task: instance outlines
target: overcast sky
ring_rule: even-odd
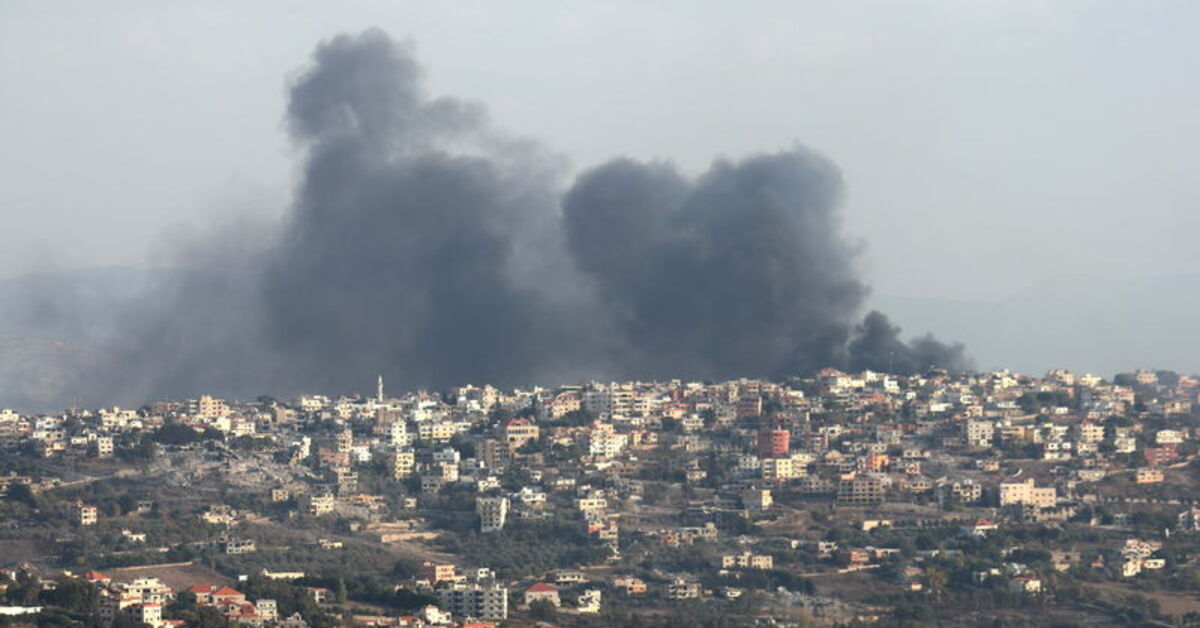
[[[324,37],[374,26],[415,42],[432,91],[484,101],[499,127],[538,139],[563,154],[574,172],[616,155],[669,158],[694,173],[720,155],[735,157],[804,143],[838,162],[847,182],[846,231],[864,244],[862,271],[879,293],[960,298],[1006,295],[1038,281],[1076,276],[1123,277],[1200,272],[1198,212],[1200,150],[1200,2],[979,0],[778,2],[400,2],[162,2],[56,2],[7,0],[0,13],[0,275],[101,265],[160,263],[173,235],[247,213],[280,215],[288,203],[296,159],[281,126],[285,84]]]

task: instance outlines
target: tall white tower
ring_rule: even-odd
[[[377,401],[381,403],[384,401],[384,384],[382,375],[380,374],[377,379]]]

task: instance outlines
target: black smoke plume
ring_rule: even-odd
[[[315,390],[337,393],[363,391],[379,372],[396,388],[449,386],[468,382],[501,384],[550,383],[586,378],[784,376],[828,366],[913,372],[932,366],[966,367],[961,346],[946,346],[928,336],[907,344],[880,313],[856,322],[868,290],[854,272],[856,250],[840,232],[841,177],[833,163],[804,147],[715,164],[695,180],[667,164],[618,159],[585,172],[563,193],[561,160],[535,143],[506,136],[492,128],[481,104],[428,96],[410,48],[374,30],[325,41],[289,89],[288,130],[303,159],[300,182],[285,223],[267,228],[239,227],[191,246],[181,265],[188,268],[124,309],[106,350],[110,362],[79,379],[71,397],[95,404],[212,393],[241,397]]]
[[[960,369],[968,367],[971,363],[965,355],[965,348],[961,343],[947,344],[940,342],[930,334],[915,338],[910,342],[906,343],[900,339],[900,328],[891,324],[885,314],[872,310],[856,328],[854,336],[849,345],[849,369],[856,371],[870,369],[901,373],[916,373],[932,367]]]
[[[620,361],[639,375],[719,378],[734,374],[769,377],[833,366],[912,373],[936,366],[960,369],[967,365],[961,345],[945,346],[929,335],[906,344],[884,315],[873,311],[856,327],[852,322],[868,291],[854,273],[855,250],[840,234],[841,177],[834,164],[804,147],[736,162],[719,161],[695,181],[689,181],[667,163],[642,164],[622,158],[584,173],[567,193],[563,205],[568,244],[582,272],[595,282],[605,314],[615,325],[626,356]]]
[[[536,146],[503,138],[489,128],[481,106],[450,99],[430,99],[422,92],[421,72],[408,50],[377,30],[355,37],[339,37],[317,49],[313,66],[291,87],[288,118],[293,139],[308,152],[303,182],[278,249],[265,268],[262,287],[269,344],[305,370],[303,380],[336,389],[352,389],[380,372],[409,385],[440,386],[466,382],[514,382],[542,374],[560,358],[572,357],[575,335],[566,333],[573,319],[547,280],[562,281],[549,266],[562,258],[557,241],[557,190],[554,169]]]
[[[597,282],[600,299],[633,352],[629,364],[645,365],[647,373],[658,376],[722,377],[735,373],[756,376],[801,372],[840,363],[848,331],[846,323],[856,312],[866,291],[852,270],[854,252],[839,235],[836,209],[841,190],[839,173],[831,163],[805,149],[754,157],[736,163],[718,162],[695,182],[686,180],[667,164],[642,165],[628,160],[614,161],[583,174],[564,198],[567,240],[581,270]]]

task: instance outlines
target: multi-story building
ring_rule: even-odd
[[[738,398],[736,405],[736,413],[739,418],[753,417],[761,415],[763,410],[763,400],[760,394],[746,394]]]
[[[114,454],[114,439],[109,436],[101,436],[96,438],[92,445],[92,450],[97,458],[111,458]]]
[[[1053,508],[1057,502],[1057,490],[1053,487],[1037,487],[1033,479],[1029,479],[1023,482],[1000,483],[999,488],[999,502],[1000,506],[1022,505],[1040,508]]]
[[[590,431],[588,437],[588,447],[589,455],[599,458],[612,458],[618,456],[628,443],[628,435],[614,431],[612,426],[608,424],[599,424]]]
[[[1142,467],[1135,470],[1135,484],[1142,484],[1159,483],[1163,482],[1164,476],[1163,472],[1160,468],[1148,467]]]
[[[393,453],[391,457],[392,478],[397,479],[403,479],[411,476],[414,471],[416,465],[414,452],[410,450],[401,450]]]
[[[399,448],[406,448],[412,445],[414,439],[413,434],[408,431],[406,421],[399,419],[394,419],[388,426],[388,436],[391,446]]]
[[[582,396],[579,391],[575,390],[560,392],[544,405],[545,413],[549,418],[558,419],[572,412],[576,412],[583,409]]]
[[[968,446],[977,449],[986,449],[991,447],[995,429],[995,425],[991,420],[973,419],[966,422],[964,430]]]
[[[611,417],[613,412],[612,403],[612,399],[607,386],[599,384],[594,384],[582,393],[582,403],[584,410],[601,419],[607,419]]]
[[[438,597],[442,608],[459,617],[470,617],[488,620],[502,620],[508,617],[508,589],[498,584],[473,584],[457,584],[438,590]]]
[[[770,510],[773,504],[773,498],[771,489],[761,489],[756,489],[746,490],[741,493],[741,499],[743,507],[753,512],[764,512]]]
[[[765,570],[773,569],[773,556],[769,555],[755,554],[748,551],[737,554],[730,554],[722,555],[721,560],[721,566],[726,569],[737,568],[762,569]]]
[[[607,508],[607,501],[604,497],[596,496],[575,499],[576,509],[583,514],[602,512]]]
[[[159,579],[154,577],[142,577],[120,586],[123,590],[136,596],[142,602],[147,603],[166,604],[173,596],[173,590]]]
[[[97,612],[98,618],[104,625],[112,625],[120,614],[126,617],[136,625],[145,625],[154,628],[160,628],[167,625],[162,618],[162,603],[144,601],[135,594],[127,592],[115,592],[101,597]]]
[[[503,529],[510,504],[507,497],[477,497],[476,502],[476,511],[480,518],[481,532],[485,533],[498,531]]]
[[[1173,461],[1178,458],[1178,447],[1172,443],[1155,447],[1147,447],[1143,449],[1143,456],[1148,466],[1163,466]]]
[[[758,454],[763,458],[774,458],[783,457],[788,455],[790,434],[788,430],[782,429],[773,429],[761,431],[758,435]]]
[[[960,502],[966,504],[971,504],[979,501],[982,497],[982,485],[973,480],[960,480],[954,482],[949,485],[949,489],[952,495]]]
[[[320,495],[306,495],[302,501],[308,513],[313,516],[322,516],[333,513],[336,503],[336,499],[331,493],[324,493]]]
[[[1090,421],[1083,421],[1077,425],[1076,429],[1079,441],[1083,443],[1098,443],[1104,440],[1105,433],[1104,426]]]
[[[81,526],[88,526],[95,525],[98,520],[98,511],[95,506],[79,501],[74,504],[71,509],[72,518],[75,523]]]
[[[699,582],[681,579],[677,579],[668,585],[667,594],[667,598],[676,600],[685,599],[698,599],[701,594],[701,587]]]
[[[505,422],[503,430],[503,437],[512,451],[518,450],[529,442],[538,440],[540,431],[537,425],[524,418],[515,418]]]
[[[837,502],[845,504],[869,504],[882,503],[884,496],[884,487],[882,479],[873,475],[856,475],[856,476],[840,480],[837,489]]]
[[[459,425],[455,423],[444,421],[425,421],[418,424],[418,437],[421,441],[430,442],[445,442],[451,440],[455,434],[459,433]]]
[[[421,566],[418,573],[418,578],[426,582],[431,586],[435,586],[440,583],[447,582],[452,582],[458,579],[458,574],[457,565],[450,563],[435,563],[431,561],[424,561]]]
[[[807,473],[807,464],[800,461],[796,456],[777,458],[768,458],[761,460],[761,471],[764,481],[779,482],[806,477]]]
[[[226,416],[231,411],[224,400],[219,399],[204,395],[194,402],[193,409],[193,414],[198,418],[209,420],[214,420]]]
[[[506,442],[501,440],[488,438],[478,443],[476,451],[479,459],[486,468],[493,469],[500,468],[506,466],[510,461],[511,450]]]

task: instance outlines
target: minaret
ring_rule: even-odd
[[[384,401],[384,384],[382,375],[380,374],[377,379],[377,401],[381,403]]]

